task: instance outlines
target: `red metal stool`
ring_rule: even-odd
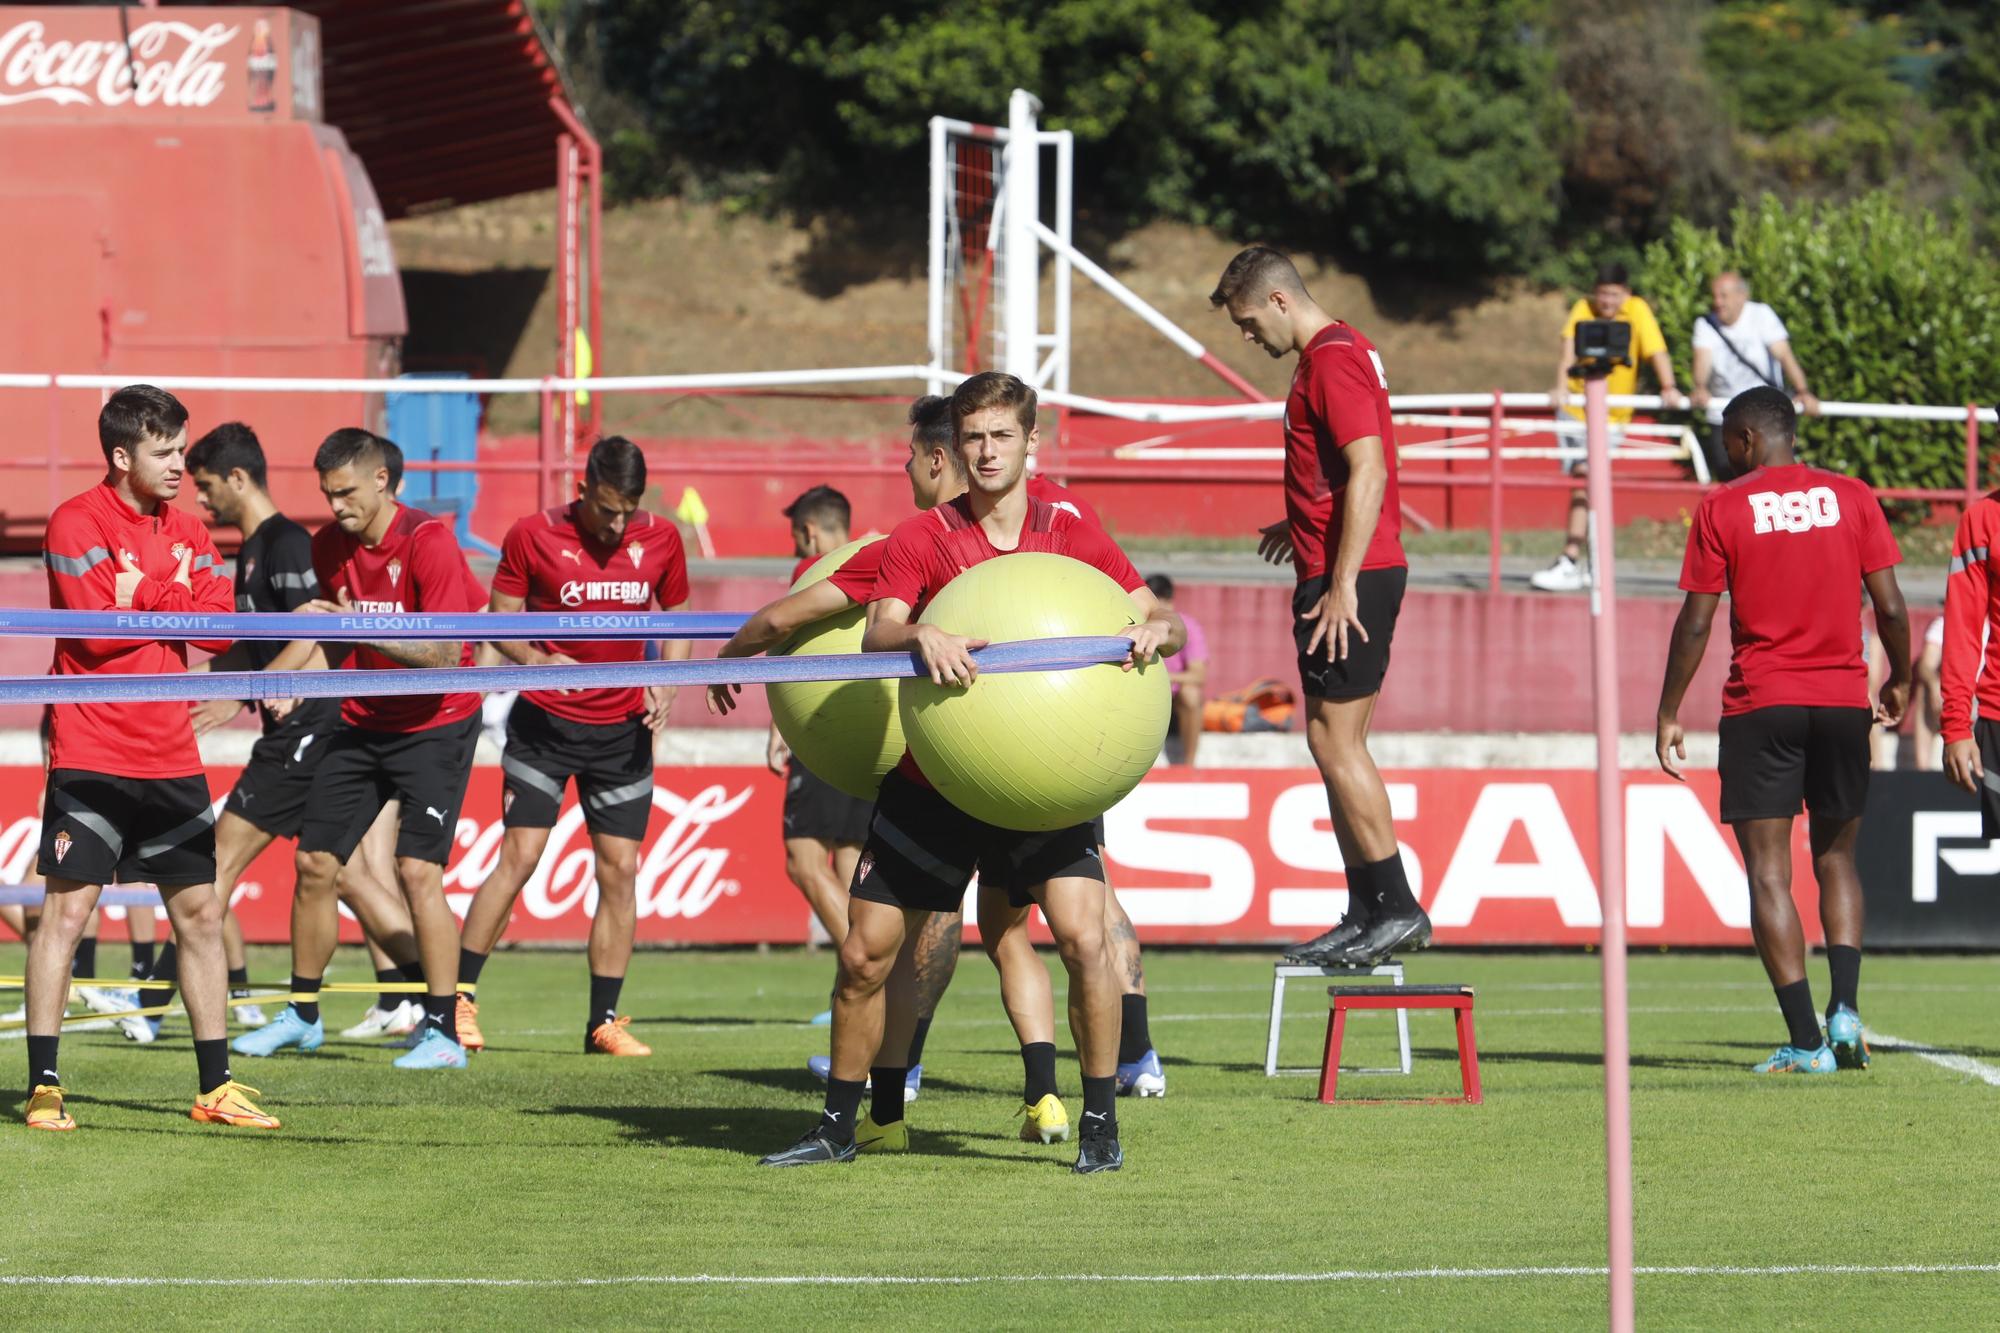
[[[1349,1009],[1448,1009],[1454,1012],[1463,1094],[1462,1098],[1425,1099],[1476,1104],[1483,1102],[1473,1022],[1474,990],[1466,985],[1419,985],[1395,987],[1328,987],[1332,1002],[1322,1067],[1319,1102],[1327,1104],[1335,1103],[1340,1053]]]

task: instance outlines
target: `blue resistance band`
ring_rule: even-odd
[[[274,672],[209,672],[158,674],[0,677],[0,703],[22,704],[196,701],[210,699],[261,700],[675,686],[735,685],[907,678],[928,674],[916,655],[905,653],[860,653],[600,664]],[[1001,674],[1069,670],[1124,661],[1131,653],[1129,638],[1096,636],[1015,641],[991,645],[970,654],[982,672]]]
[[[295,640],[340,641],[403,641],[694,640],[729,639],[749,618],[739,613],[575,612],[352,614],[269,613],[185,613],[0,609],[0,637],[22,637],[148,641]]]

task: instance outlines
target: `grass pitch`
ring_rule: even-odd
[[[105,1033],[68,1036],[62,1058],[79,1132],[44,1136],[0,1124],[9,1228],[0,1242],[0,1309],[47,1326],[536,1327],[796,1326],[883,1320],[910,1327],[1293,1325],[1586,1328],[1603,1322],[1604,1199],[1597,960],[1586,956],[1428,953],[1411,963],[1410,981],[1474,983],[1486,1104],[1320,1107],[1312,1079],[1262,1077],[1269,958],[1165,951],[1148,957],[1153,1032],[1170,1074],[1167,1099],[1120,1105],[1127,1170],[1086,1180],[1069,1174],[1074,1145],[1028,1146],[1014,1136],[1020,1066],[985,959],[969,952],[931,1034],[910,1156],[783,1172],[754,1164],[812,1123],[820,1091],[803,1064],[826,1040],[803,1020],[823,1004],[831,960],[794,953],[640,954],[624,1002],[656,1057],[624,1062],[581,1054],[586,969],[580,955],[498,955],[480,987],[488,1049],[465,1074],[392,1070],[391,1051],[335,1040],[319,1053],[234,1064],[286,1126],[275,1134],[214,1130],[186,1119],[194,1073],[182,1017],[150,1048]],[[2000,974],[1992,958],[1870,958],[1862,976],[1869,1027],[1952,1056],[1878,1049],[1873,1070],[1821,1079],[1752,1077],[1746,1070],[1781,1037],[1774,1001],[1750,957],[1641,955],[1632,961],[1638,1264],[1638,1302],[1647,1327],[1972,1327],[2000,1322],[1999,1087],[1994,1017]],[[1412,1014],[1417,1066],[1410,1078],[1342,1076],[1343,1094],[1425,1096],[1457,1090],[1448,1016]],[[1284,1062],[1315,1061],[1326,1012],[1321,988],[1293,984]],[[1357,1015],[1348,1049],[1369,1065],[1393,1061],[1390,1018]],[[329,1000],[328,1029],[353,1022],[363,998]],[[345,950],[329,979],[365,979],[365,960]],[[281,976],[284,956],[259,950],[252,974]],[[1060,1080],[1076,1114],[1077,1069],[1066,1053]],[[16,947],[0,950],[0,972],[19,972]]]

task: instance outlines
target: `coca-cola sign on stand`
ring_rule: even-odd
[[[285,9],[175,9],[167,11],[108,6],[71,7],[0,7],[0,123],[55,119],[92,120],[139,118],[149,120],[318,119],[317,19]]]

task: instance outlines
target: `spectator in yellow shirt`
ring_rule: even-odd
[[[1575,302],[1562,329],[1553,401],[1561,406],[1583,392],[1583,381],[1569,374],[1575,362],[1574,341],[1577,325],[1584,320],[1615,320],[1631,324],[1631,364],[1616,367],[1606,379],[1608,395],[1630,395],[1638,392],[1638,363],[1651,364],[1663,398],[1671,405],[1686,403],[1677,389],[1673,366],[1660,327],[1648,303],[1633,294],[1626,266],[1610,262],[1599,268],[1591,296]],[[1587,562],[1587,501],[1584,489],[1572,491],[1564,548],[1551,566],[1530,576],[1531,586],[1544,591],[1579,591],[1590,584]],[[1567,406],[1557,413],[1556,434],[1580,443],[1584,432],[1581,406]],[[1633,409],[1613,407],[1610,411],[1612,445],[1622,443]],[[1580,481],[1585,477],[1585,461],[1579,457],[1566,463],[1567,471]]]

